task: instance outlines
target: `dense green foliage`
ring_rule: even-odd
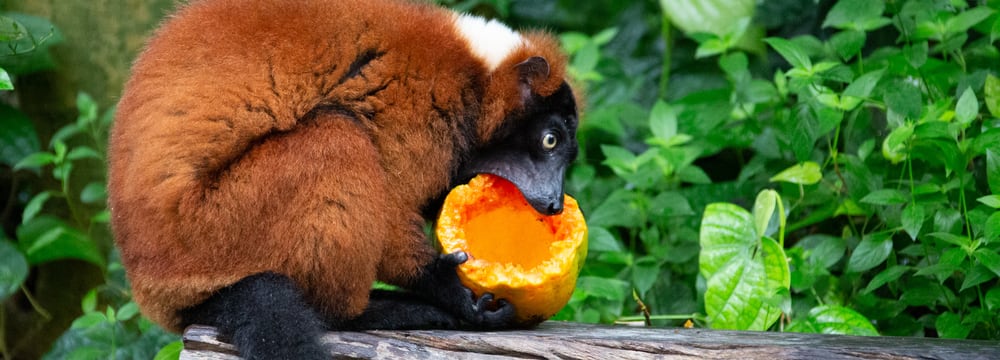
[[[458,9],[502,19],[518,27],[543,27],[558,33],[571,60],[570,71],[587,100],[579,136],[581,152],[567,179],[567,191],[580,201],[590,228],[590,253],[572,300],[556,318],[590,322],[645,321],[674,327],[690,319],[696,326],[713,328],[1000,339],[1000,54],[1000,1],[914,0],[766,0],[676,0],[621,2],[467,0],[441,2]],[[108,244],[104,181],[74,179],[74,168],[102,166],[110,111],[101,112],[87,95],[79,95],[77,120],[69,119],[49,139],[40,140],[32,121],[11,102],[0,106],[0,172],[10,200],[4,206],[0,244],[0,300],[30,305],[44,318],[47,311],[32,298],[31,274],[40,265],[73,259],[101,268],[107,280],[82,300],[82,314],[49,354],[52,358],[148,357],[174,338],[137,314],[119,262]],[[0,89],[11,89],[10,78],[52,68],[47,48],[60,41],[60,33],[43,19],[8,13],[0,22]],[[163,358],[176,357],[178,342],[162,351]],[[0,356],[9,357],[11,349],[0,341]]]
[[[840,0],[828,7],[794,1],[768,1],[755,8],[731,1],[661,1],[672,13],[650,20],[655,4],[621,4],[617,21],[593,36],[563,32],[564,45],[573,55],[574,72],[584,79],[590,102],[579,138],[585,149],[569,179],[569,191],[583,203],[591,230],[591,254],[571,304],[561,318],[589,321],[640,320],[639,311],[632,290],[656,319],[692,319],[703,326],[718,328],[999,339],[1000,215],[998,162],[1000,99],[996,40],[1000,35],[997,2]]]
[[[80,305],[83,313],[57,342],[46,358],[61,359],[131,358],[152,358],[163,345],[176,339],[176,335],[168,334],[150,321],[138,315],[138,307],[132,302],[129,288],[121,265],[110,245],[107,228],[110,215],[105,203],[106,189],[104,180],[80,179],[73,171],[84,167],[104,167],[107,131],[112,121],[113,109],[101,112],[92,98],[82,92],[75,101],[79,116],[74,120],[69,118],[43,145],[31,119],[18,109],[7,104],[0,105],[0,160],[12,202],[5,205],[3,222],[5,229],[0,235],[0,300],[28,303],[43,322],[52,320],[49,311],[32,296],[30,274],[37,266],[67,260],[86,262],[103,270],[106,283],[89,292]],[[46,49],[62,40],[59,32],[47,20],[20,14],[4,14],[0,19],[0,27],[10,32],[0,32],[4,57],[0,58],[0,88],[13,89],[8,73],[17,76],[51,69],[54,63]],[[0,342],[1,358],[20,357],[11,344]],[[0,329],[10,331],[3,314],[0,312]],[[5,228],[13,221],[18,221],[12,234]],[[20,330],[30,333],[37,330],[29,327]]]

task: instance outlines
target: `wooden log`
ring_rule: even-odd
[[[983,360],[1000,359],[1000,342],[906,337],[868,337],[791,333],[727,331],[699,329],[627,327],[549,321],[532,330],[480,332],[430,330],[406,331],[329,332],[320,340],[331,351],[331,358],[388,359],[709,359],[899,359],[936,359]],[[214,328],[192,325],[184,334],[184,349],[180,358],[186,360],[239,360],[237,349],[220,339]]]

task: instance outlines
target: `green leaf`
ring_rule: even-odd
[[[810,185],[818,183],[822,178],[822,174],[820,170],[820,166],[816,163],[812,161],[807,161],[802,163],[794,165],[786,169],[769,179],[772,182],[780,181],[803,185]]]
[[[22,218],[22,223],[26,223],[32,220],[41,210],[47,200],[51,197],[52,193],[48,191],[44,191],[37,194],[28,202],[23,211]]]
[[[630,252],[624,251],[626,252],[608,252],[598,253],[597,259],[602,263],[616,265],[631,265],[634,261],[634,256]]]
[[[986,174],[987,180],[991,193],[996,194],[1000,194],[1000,158],[997,153],[997,152],[992,149],[988,149],[986,152]]]
[[[729,262],[737,258],[745,259],[750,257],[753,248],[759,239],[751,214],[741,207],[727,203],[713,203],[706,207],[702,220],[699,239],[702,249],[699,259],[699,266],[702,276],[709,279]]]
[[[708,280],[705,295],[705,307],[711,327],[719,329],[766,330],[779,318],[781,311],[779,307],[780,301],[770,301],[783,289],[786,297],[790,279],[788,265],[783,251],[776,241],[766,237],[761,239],[760,253],[753,257],[739,257],[728,263]]]
[[[972,327],[963,325],[961,319],[961,315],[950,312],[946,312],[939,315],[935,321],[935,327],[940,337],[943,338],[964,339],[968,336],[972,329]]]
[[[990,207],[996,209],[1000,208],[1000,195],[990,195],[984,196],[976,199],[981,203]]]
[[[102,182],[90,182],[81,190],[80,199],[83,203],[90,204],[96,204],[104,202],[107,196],[106,185]]]
[[[73,168],[73,162],[64,162],[57,165],[52,169],[52,176],[56,179],[62,181],[67,181],[68,178]]]
[[[110,221],[110,213],[111,212],[106,209],[105,209],[92,216],[91,221],[97,223],[109,223]]]
[[[914,130],[913,126],[909,124],[893,129],[883,142],[882,150],[883,156],[894,164],[898,163],[906,159],[909,154],[907,145],[911,138]]]
[[[727,51],[730,45],[723,39],[714,35],[708,35],[706,40],[700,42],[698,47],[696,49],[695,58],[699,59],[716,55],[721,54]]]
[[[971,269],[965,271],[965,277],[959,290],[960,292],[984,283],[998,277],[992,271],[980,264],[978,264],[971,267]]]
[[[46,152],[38,152],[27,156],[14,165],[14,169],[17,170],[28,168],[34,169],[38,169],[44,166],[55,163],[57,157],[53,154]]]
[[[583,33],[574,31],[567,31],[559,35],[559,41],[566,54],[573,55],[590,42],[590,37]]]
[[[19,247],[26,256],[29,264],[38,264],[61,259],[75,259],[87,261],[103,268],[105,265],[104,258],[94,242],[85,234],[71,227],[58,218],[43,215],[21,225],[17,230],[17,235],[19,242]]]
[[[867,317],[851,309],[842,306],[834,305],[825,305],[813,308],[809,312],[809,320],[814,324],[818,333],[829,334],[867,336],[879,336],[878,332]]]
[[[620,226],[630,228],[642,226],[642,214],[637,204],[640,200],[640,196],[634,192],[625,189],[621,189],[614,192],[610,195],[588,216],[587,221],[588,227],[593,227],[597,226],[609,228],[615,226]]]
[[[659,260],[651,256],[644,256],[636,260],[631,268],[632,276],[632,282],[637,290],[641,293],[645,294],[651,288],[662,273],[661,264]]]
[[[757,234],[763,235],[767,233],[768,226],[775,214],[775,208],[780,206],[781,199],[777,192],[768,189],[760,192],[755,201],[752,213],[754,218],[755,229],[757,230]],[[783,214],[779,211],[777,215],[780,223],[783,218]]]
[[[0,68],[0,90],[13,90],[14,88],[12,81],[8,72],[2,68]]]
[[[1000,79],[992,74],[988,74],[985,81],[984,90],[984,101],[991,115],[995,117],[1000,117]],[[998,17],[998,24],[1000,24],[1000,17]]]
[[[97,302],[97,289],[92,289],[82,298],[81,303],[81,307],[84,313],[94,312],[96,310]]]
[[[24,256],[11,242],[7,240],[0,233],[0,302],[4,301],[11,295],[17,292],[21,285],[27,277],[29,268],[26,260]]]
[[[677,170],[677,176],[681,182],[693,184],[711,184],[712,182],[711,178],[699,167],[695,165],[689,165]]]
[[[621,252],[623,249],[619,242],[606,228],[595,226],[588,229],[588,250],[591,252],[603,252],[607,251],[616,252]]]
[[[80,127],[75,123],[69,123],[62,127],[57,130],[55,134],[51,138],[49,144],[50,147],[54,147],[56,143],[61,143],[65,144],[68,139],[73,136],[81,132]]]
[[[900,289],[904,293],[899,297],[899,302],[908,306],[932,306],[945,301],[949,295],[947,289],[938,284],[934,284],[926,282],[921,284],[908,286]],[[952,293],[950,296],[954,296]]]
[[[867,159],[874,150],[876,145],[876,141],[872,138],[867,140],[860,145],[858,149],[858,153],[857,155],[859,159],[863,161]]]
[[[835,34],[829,39],[830,45],[840,58],[846,61],[858,54],[863,47],[866,40],[866,32],[855,30],[846,30]]]
[[[585,46],[580,49],[575,55],[572,60],[572,67],[584,74],[591,72],[596,68],[600,58],[600,49],[598,45],[592,42],[588,42]]]
[[[610,278],[605,278],[593,276],[580,276],[577,282],[577,289],[585,293],[590,297],[604,299],[614,301],[623,301],[626,297],[626,290],[630,285],[626,282],[618,279]]]
[[[658,217],[665,216],[687,216],[695,214],[689,200],[678,192],[665,191],[658,194],[650,203],[650,209],[651,215]]]
[[[863,74],[853,81],[843,92],[843,97],[848,98],[866,99],[870,97],[872,91],[883,75],[885,71],[884,69]]]
[[[924,139],[916,138],[912,143],[911,151],[910,155],[917,159],[925,160],[935,164],[944,165],[947,170],[951,171],[955,171],[964,167],[966,161],[955,140],[951,139]]]
[[[988,291],[986,295],[984,300],[986,308],[991,311],[1000,311],[1000,287],[994,287]]]
[[[941,121],[933,121],[918,124],[914,130],[914,135],[918,140],[941,139],[951,140],[955,137],[952,134],[952,130],[948,123]]]
[[[618,29],[613,27],[612,28],[608,28],[601,31],[593,35],[592,40],[595,43],[602,46],[608,44],[618,33]]]
[[[904,274],[912,269],[910,266],[893,265],[884,270],[872,278],[868,285],[861,292],[865,294],[869,293],[888,283],[896,281]]]
[[[780,55],[794,67],[802,69],[812,69],[812,64],[808,56],[802,48],[797,44],[791,41],[781,38],[772,37],[764,39],[764,41],[777,51]]]
[[[9,166],[13,166],[29,155],[40,151],[40,143],[33,122],[22,112],[12,107],[5,104],[0,104],[0,129],[4,129],[0,133],[0,163]]]
[[[76,101],[77,109],[79,112],[79,116],[77,120],[76,125],[81,128],[85,128],[90,123],[97,119],[98,113],[98,108],[97,104],[90,95],[84,92],[79,92]]]
[[[947,20],[945,28],[947,33],[964,33],[969,29],[987,18],[996,11],[985,6],[981,6],[971,10],[965,11]]]
[[[977,98],[971,88],[966,88],[958,100],[955,112],[955,118],[959,123],[967,126],[969,124],[978,116],[979,110],[979,106]]]
[[[828,269],[840,261],[844,256],[846,249],[846,244],[843,238],[829,235],[819,234],[813,234],[805,237],[799,240],[796,246],[800,246],[808,251],[808,260]]]
[[[63,38],[60,32],[55,28],[51,22],[44,18],[20,13],[6,12],[3,16],[13,21],[6,22],[6,26],[15,23],[20,27],[16,31],[23,33],[9,42],[5,42],[4,46],[0,46],[0,58],[6,71],[16,76],[55,68],[55,63],[47,48],[62,42]]]
[[[170,343],[165,346],[158,351],[153,360],[180,360],[180,354],[183,349],[183,342],[179,340]]]
[[[975,251],[973,255],[979,262],[981,264],[993,272],[996,276],[1000,277],[1000,254],[992,250],[985,248],[980,248]]]
[[[1000,149],[995,145],[1000,143],[1000,128],[992,128],[988,129],[984,129],[982,133],[977,136],[973,139],[968,147],[968,152],[975,155],[981,154],[985,153],[989,148],[995,150]]]
[[[971,245],[971,240],[966,236],[957,235],[949,233],[936,232],[929,235],[939,239],[946,242],[959,246],[963,248],[969,248]]]
[[[906,60],[913,68],[918,69],[922,67],[926,62],[929,50],[929,46],[927,41],[921,41],[914,44],[903,45],[903,55]]]
[[[866,27],[865,24],[870,23],[879,18],[884,10],[885,4],[883,0],[840,0],[830,10],[822,26],[825,27],[833,27],[841,29],[873,30]]]
[[[847,267],[847,271],[857,273],[866,271],[884,262],[892,250],[893,244],[890,233],[883,233],[867,234],[854,250],[849,259]]]
[[[894,189],[880,189],[872,192],[863,197],[860,201],[866,203],[877,205],[886,205],[901,204],[907,202],[908,200],[907,196],[902,191]]]
[[[791,278],[784,252],[775,240],[765,237],[761,238],[755,224],[754,215],[735,205],[726,203],[714,203],[708,205],[703,216],[699,239],[702,249],[699,259],[699,270],[707,280],[707,287],[704,297],[710,325],[714,328],[764,330],[776,321],[781,312],[780,306],[787,300]],[[766,194],[763,203],[754,207],[763,219],[769,207]],[[777,196],[770,196],[770,204],[776,204]]]
[[[104,313],[96,312],[90,312],[74,320],[71,326],[72,329],[86,329],[91,328],[103,323],[106,323],[108,319],[107,318]]]
[[[67,151],[67,146],[65,142],[59,141],[52,142],[52,147],[54,154],[56,158],[55,163],[58,164],[62,163],[65,158]]]
[[[137,303],[130,301],[117,310],[117,319],[120,321],[126,321],[130,319],[139,313],[139,309]]]
[[[923,206],[911,203],[907,207],[903,209],[901,216],[901,220],[904,231],[910,236],[911,240],[915,240],[919,234],[925,217],[925,210]]]
[[[661,100],[656,103],[651,111],[649,122],[650,129],[654,136],[664,142],[667,142],[677,135],[677,117],[678,113],[675,109],[665,102]]]
[[[910,83],[909,82],[891,82],[892,87],[885,90],[884,97],[885,102],[888,109],[903,117],[910,120],[919,119],[922,111],[923,99],[920,89]]]
[[[984,225],[983,233],[985,240],[987,244],[993,243],[1000,239],[1000,211],[995,212],[988,217]]]
[[[989,30],[989,42],[992,43],[996,41],[998,39],[1000,39],[1000,17],[996,17],[993,22],[992,26]]]
[[[67,155],[67,159],[74,160],[84,159],[86,158],[100,160],[103,158],[97,151],[92,148],[84,146],[80,146],[72,149]]]
[[[618,174],[621,176],[628,173],[635,172],[638,168],[637,156],[632,152],[620,146],[606,145],[601,145],[602,152],[605,156],[604,164],[608,166]]]
[[[751,0],[714,0],[690,1],[660,0],[659,3],[665,16],[676,26],[684,32],[688,34],[701,32],[719,35],[732,31],[739,19],[753,16],[755,1]]]
[[[6,16],[0,16],[0,41],[7,42],[17,40],[25,37],[27,30],[23,28],[23,26],[13,19]]]
[[[748,70],[749,62],[745,53],[741,52],[736,52],[731,54],[727,54],[719,58],[719,66],[735,84],[751,81],[751,75]]]

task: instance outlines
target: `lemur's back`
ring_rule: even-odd
[[[553,93],[562,83],[562,63],[553,39],[535,34],[520,44],[520,34],[500,36],[511,42],[498,58],[471,44],[454,13],[430,6],[380,0],[270,1],[206,0],[193,2],[164,24],[137,61],[119,106],[111,138],[109,190],[113,229],[138,302],[148,316],[172,330],[180,330],[179,311],[202,302],[214,292],[252,274],[271,271],[290,276],[320,310],[331,315],[354,316],[364,309],[372,280],[404,283],[434,256],[420,230],[420,209],[450,186],[459,165],[475,147],[489,139],[522,97],[510,54],[545,55],[557,63],[549,80],[534,85],[540,93]]]

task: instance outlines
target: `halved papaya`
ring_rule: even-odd
[[[568,301],[575,287],[576,280],[587,254],[587,227],[576,200],[565,194],[563,213],[550,216],[542,215],[529,205],[515,185],[500,177],[488,174],[479,174],[467,184],[452,189],[446,198],[436,225],[436,236],[444,254],[460,250],[467,252],[470,260],[458,266],[458,273],[462,282],[478,296],[488,292],[494,294],[496,299],[505,299],[514,305],[518,326],[530,327],[548,319],[560,310]]]

